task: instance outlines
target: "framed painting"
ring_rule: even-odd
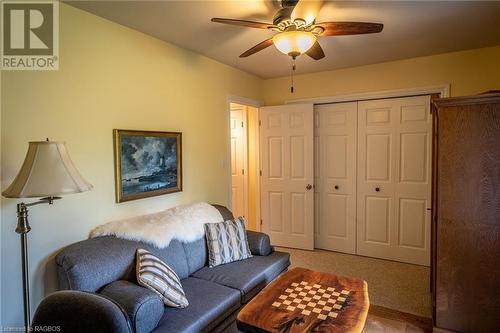
[[[114,138],[115,174],[116,198],[117,203],[182,191],[182,133],[176,132],[142,131],[114,129]]]

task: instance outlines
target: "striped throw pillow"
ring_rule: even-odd
[[[157,257],[146,250],[138,248],[136,252],[136,272],[138,283],[142,286],[147,288],[158,294],[163,301],[165,305],[178,308],[186,308],[189,304],[184,292],[179,278],[173,269]]]
[[[220,265],[252,257],[248,244],[245,226],[245,220],[242,216],[236,219],[218,223],[208,223],[204,225],[209,257],[209,267],[214,267]]]

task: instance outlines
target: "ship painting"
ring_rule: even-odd
[[[117,180],[119,184],[117,187],[117,201],[120,202],[169,193],[181,191],[181,163],[180,159],[181,155],[181,133],[163,132],[125,131],[115,130],[115,155],[118,150],[119,154],[116,157],[120,167],[117,173]]]

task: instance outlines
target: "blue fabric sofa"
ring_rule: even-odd
[[[173,240],[167,248],[159,249],[145,243],[110,237],[101,237],[85,240],[68,246],[57,255],[56,260],[61,290],[46,297],[38,307],[33,320],[33,326],[59,326],[61,332],[101,332],[134,333],[227,332],[233,330],[235,319],[239,309],[290,265],[289,254],[272,250],[268,236],[262,233],[247,231],[249,244],[253,257],[248,259],[212,268],[207,267],[207,251],[205,238],[191,243],[183,243]],[[135,276],[135,252],[138,247],[144,248],[159,257],[174,269],[179,276],[190,305],[184,309],[165,307],[157,294],[138,285]],[[232,218],[232,213],[224,207],[215,205],[226,220]]]

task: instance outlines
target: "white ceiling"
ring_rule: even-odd
[[[363,21],[384,23],[384,30],[379,34],[352,36],[320,37],[319,41],[327,56],[316,62],[305,55],[297,60],[297,74],[336,69],[461,50],[500,45],[500,2],[458,1],[388,1],[384,2],[370,1],[329,1],[323,7],[316,21]],[[290,58],[280,53],[273,46],[247,58],[238,58],[241,53],[272,35],[272,31],[231,26],[210,22],[211,17],[233,18],[271,22],[275,11],[280,7],[276,1],[253,0],[240,1],[140,1],[67,1],[71,5],[174,44],[197,52],[224,63],[264,78],[287,76],[290,72]]]

